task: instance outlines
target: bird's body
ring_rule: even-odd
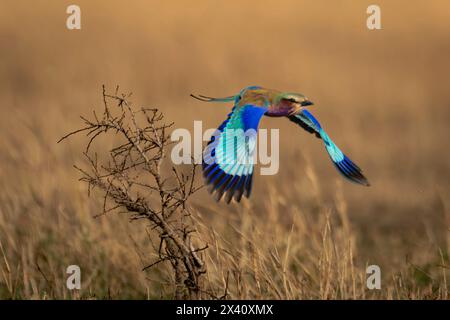
[[[300,111],[300,105],[298,104],[296,105],[282,98],[283,96],[290,95],[294,96],[299,94],[291,93],[286,93],[284,94],[280,91],[273,89],[268,89],[260,87],[251,87],[243,90],[239,96],[240,100],[236,104],[237,107],[242,107],[246,105],[251,105],[268,109],[265,113],[266,116],[272,116],[277,117],[288,116],[296,113]]]
[[[234,102],[234,107],[226,120],[222,123],[204,151],[203,158],[203,172],[207,183],[211,186],[210,191],[215,193],[219,201],[225,193],[225,200],[228,204],[233,197],[239,202],[244,194],[249,198],[251,191],[253,172],[253,159],[256,142],[258,126],[262,116],[277,117],[286,117],[300,126],[307,131],[314,134],[324,142],[326,150],[334,164],[341,174],[351,181],[368,186],[369,184],[359,168],[336,146],[323,129],[320,124],[305,107],[313,105],[304,95],[263,88],[258,86],[251,86],[242,90],[239,94],[223,98],[214,98],[203,96],[192,96],[197,99],[207,102]]]

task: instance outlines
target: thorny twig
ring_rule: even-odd
[[[101,215],[117,209],[131,213],[130,219],[147,219],[160,237],[160,245],[157,252],[159,259],[142,269],[146,270],[165,261],[170,262],[174,272],[176,298],[201,298],[202,290],[199,277],[206,272],[205,265],[198,253],[208,247],[194,248],[191,242],[191,234],[195,229],[186,218],[190,216],[186,203],[190,196],[200,188],[194,185],[196,169],[195,163],[189,175],[183,174],[174,166],[164,178],[162,165],[170,141],[167,131],[174,123],[166,124],[162,113],[156,109],[147,108],[133,109],[131,102],[127,100],[132,94],[119,94],[118,86],[114,94],[107,94],[104,85],[102,94],[104,113],[100,118],[94,111],[92,120],[82,117],[84,126],[63,136],[58,143],[75,134],[86,133],[88,140],[84,154],[89,166],[88,170],[74,166],[81,174],[80,180],[88,183],[88,192],[97,187],[103,192],[103,207]],[[94,142],[100,137],[109,134],[115,135],[115,145],[109,149],[107,157],[100,158],[90,150]],[[110,105],[114,101],[118,109],[111,109]]]

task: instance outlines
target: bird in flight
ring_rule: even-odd
[[[339,172],[347,179],[355,183],[366,186],[370,185],[366,177],[362,174],[362,170],[347,157],[333,142],[315,117],[305,108],[314,104],[302,94],[286,92],[254,86],[242,89],[239,94],[222,98],[214,98],[201,95],[191,95],[192,97],[205,102],[234,102],[234,105],[226,120],[220,125],[204,150],[202,165],[203,173],[210,192],[214,194],[217,202],[225,195],[225,202],[229,203],[233,198],[239,203],[244,194],[247,198],[251,195],[253,173],[253,159],[256,143],[258,126],[262,116],[277,117],[285,117],[322,140],[333,163]]]

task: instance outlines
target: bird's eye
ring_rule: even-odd
[[[287,98],[286,100],[293,103],[298,103],[298,101],[294,98]]]

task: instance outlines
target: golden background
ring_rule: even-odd
[[[81,30],[66,30],[66,9],[73,1],[29,1],[3,2],[0,6],[0,148],[0,238],[9,266],[9,276],[22,279],[15,297],[65,297],[69,294],[62,289],[65,265],[78,262],[87,269],[89,292],[102,298],[102,287],[111,286],[117,290],[117,297],[158,297],[160,288],[140,273],[141,263],[131,247],[142,227],[126,224],[126,217],[92,218],[98,211],[98,200],[87,197],[85,185],[77,181],[78,175],[71,165],[82,162],[83,139],[77,137],[63,144],[55,143],[62,135],[81,126],[79,115],[90,115],[93,109],[101,108],[101,85],[133,92],[132,100],[137,104],[161,109],[176,127],[193,129],[193,120],[202,120],[205,128],[217,127],[225,118],[232,106],[223,104],[204,104],[189,97],[190,92],[220,97],[230,95],[249,85],[257,85],[302,93],[316,103],[312,110],[339,147],[364,170],[373,186],[366,188],[347,183],[333,168],[320,141],[285,119],[263,118],[261,128],[280,128],[280,172],[272,177],[255,175],[253,196],[242,205],[217,204],[203,189],[193,197],[192,205],[213,221],[242,223],[243,212],[273,223],[290,223],[300,211],[313,218],[307,228],[321,230],[320,216],[341,210],[347,213],[360,265],[379,264],[386,270],[386,282],[393,278],[387,274],[408,273],[412,264],[424,272],[415,279],[417,269],[411,270],[413,287],[422,288],[417,297],[423,297],[437,285],[447,294],[442,285],[446,273],[436,266],[446,263],[449,226],[450,149],[447,141],[450,135],[449,81],[450,63],[450,4],[446,1],[376,1],[381,8],[382,30],[368,31],[366,9],[373,1],[79,1],[75,3],[81,7]],[[7,285],[7,277],[0,279],[0,298],[13,296]],[[395,297],[394,284],[380,296]],[[54,280],[44,280],[38,269],[53,275]],[[99,282],[99,274],[110,281],[108,285]],[[279,240],[288,236],[280,226]],[[269,228],[264,235],[271,238]],[[258,295],[238,296],[252,298]]]

